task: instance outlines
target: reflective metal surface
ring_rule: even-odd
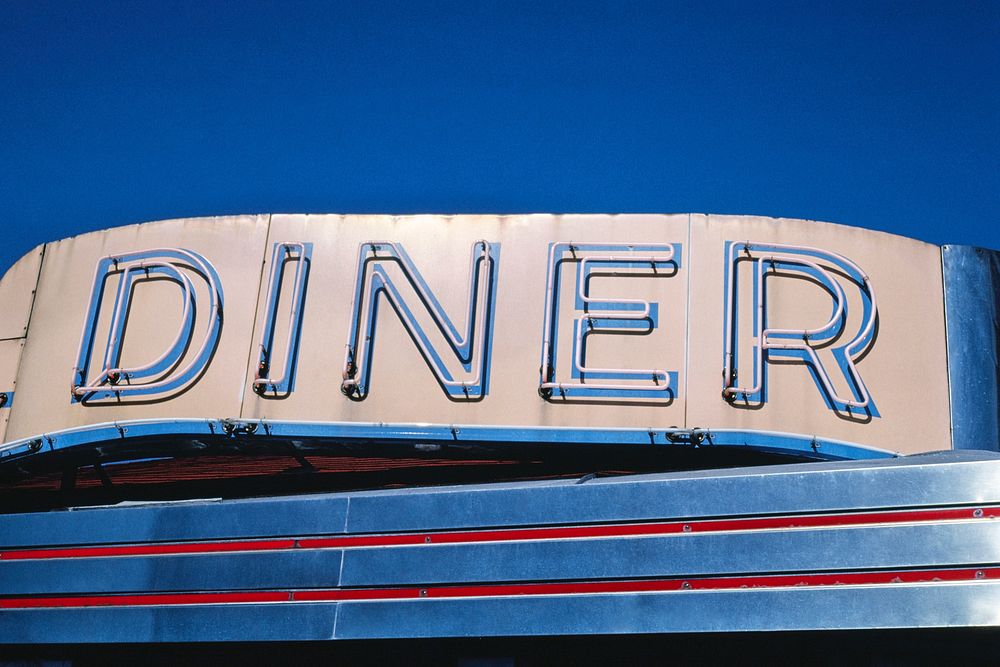
[[[996,626],[1000,621],[1000,523],[1000,456],[981,451],[917,457],[634,476],[585,481],[533,482],[229,501],[196,501],[0,516],[0,643],[39,642],[182,641],[437,637],[872,628]],[[680,520],[685,528],[666,535],[601,533],[604,525],[623,522],[635,534],[649,521]],[[489,532],[504,527],[551,527],[548,532],[503,534],[495,541]],[[238,543],[232,552],[192,552],[224,548],[226,539],[265,540]],[[361,539],[324,549],[322,537]],[[174,552],[141,553],[146,546],[163,545]],[[92,550],[99,544],[117,550],[104,555]],[[442,535],[414,531],[467,531]],[[538,587],[565,581],[564,589]],[[22,553],[27,547],[56,549]]]
[[[952,415],[952,440],[954,449],[985,449],[997,451],[1000,447],[1000,372],[998,331],[1000,327],[1000,253],[982,248],[949,245],[942,247]]]

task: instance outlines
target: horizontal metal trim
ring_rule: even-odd
[[[515,482],[332,493],[231,500],[213,499],[126,504],[70,510],[0,515],[0,543],[7,549],[137,543],[294,538],[307,535],[368,534],[427,531],[478,530],[490,527],[550,526],[727,517],[884,510],[888,508],[927,508],[1000,503],[1000,453],[966,451],[880,460],[790,464],[774,466],[600,477],[579,484],[577,480]]]
[[[347,549],[319,549],[114,558],[0,561],[0,597],[31,595],[73,595],[161,592],[395,587],[538,582],[672,578],[911,569],[1000,566],[997,547],[1000,542],[1000,522],[993,520],[760,532],[740,532],[591,539],[425,545]]]
[[[999,563],[997,546],[1000,542],[1000,521],[981,522],[955,522],[761,532],[745,532],[555,541],[507,542],[344,550],[338,585],[356,587],[426,585],[458,585],[470,582],[558,581],[759,574],[936,567],[975,567]],[[18,576],[44,577],[43,571],[28,573],[26,567]],[[41,564],[45,561],[28,561],[23,564]],[[87,561],[58,561],[62,563],[83,563]]]
[[[501,584],[490,585],[309,590],[204,592],[0,598],[0,609],[16,609],[236,604],[440,599],[447,598],[576,595],[619,593],[655,593],[801,587],[924,584],[955,582],[976,582],[1000,578],[1000,567],[903,570],[752,576],[742,576],[637,580]]]
[[[129,504],[33,513],[0,515],[0,538],[5,548],[63,545],[193,541],[227,539],[252,539],[303,534],[336,534],[344,531],[349,500],[346,495],[327,494],[227,500],[209,498],[194,500]]]
[[[403,600],[155,606],[0,609],[4,644],[55,643],[172,642],[325,641],[336,640],[552,636],[567,635],[622,635],[646,633],[678,633],[915,628],[999,627],[1000,621],[1000,582],[992,578],[980,581],[848,586],[827,586],[551,596],[528,596]]]
[[[409,533],[289,539],[193,542],[11,550],[0,552],[0,561],[10,561],[198,554],[287,550],[334,549],[549,540],[562,540],[757,531],[784,530],[990,519],[1000,517],[1000,505],[986,505],[978,507],[940,508],[925,510],[901,510],[877,512],[848,512],[832,514],[804,514],[764,517],[606,524],[510,529]]]
[[[327,549],[323,550],[274,551],[145,557],[7,561],[0,563],[0,597],[28,595],[77,595],[123,593],[166,593],[198,590],[237,591],[335,587],[343,585],[339,578],[344,551]],[[927,565],[969,566],[982,564],[984,557],[956,561],[931,560]],[[898,563],[901,567],[909,567],[915,560]],[[390,585],[378,581],[375,585]]]
[[[363,602],[326,603],[337,607],[336,639],[409,639],[427,637],[485,637],[718,632],[1000,626],[1000,584],[994,580],[970,582],[852,586],[806,586],[653,593],[491,597]],[[78,617],[103,614],[117,618],[130,611],[156,616],[201,606],[77,610]],[[43,617],[70,616],[71,610],[54,610],[38,613]],[[256,607],[294,611],[303,607],[279,604]],[[253,606],[233,606],[219,609],[251,610]],[[15,619],[29,615],[20,612],[10,615]]]
[[[54,643],[183,642],[328,640],[333,638],[338,605],[320,603],[293,605],[253,604],[185,605],[146,607],[109,607],[57,608],[26,610],[0,610],[0,624],[3,628],[3,644]]]

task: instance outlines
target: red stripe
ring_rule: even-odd
[[[240,551],[245,552],[295,549],[348,548],[440,544],[461,544],[487,542],[665,535],[687,533],[701,533],[857,526],[863,525],[931,522],[995,518],[1000,515],[1000,505],[975,508],[960,508],[810,515],[798,515],[774,517],[571,526],[511,529],[346,536],[319,538],[198,542],[13,550],[0,553],[0,560],[34,560],[39,559],[219,553]]]
[[[507,584],[461,586],[291,591],[184,593],[133,595],[106,595],[16,598],[0,599],[0,609],[160,606],[265,603],[363,601],[435,598],[440,599],[478,597],[660,592],[833,586],[842,585],[880,585],[995,580],[1000,578],[1000,568],[974,568],[755,576],[586,582]]]

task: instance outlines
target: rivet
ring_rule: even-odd
[[[974,518],[979,518],[983,517],[984,513],[982,509],[975,509],[973,513]]]

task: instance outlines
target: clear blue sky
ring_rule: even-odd
[[[814,218],[891,231],[938,243],[951,242],[1000,247],[1000,2],[567,2],[220,2],[50,2],[7,0],[0,10],[0,270],[37,243],[104,227],[172,217],[254,212],[717,212]]]

